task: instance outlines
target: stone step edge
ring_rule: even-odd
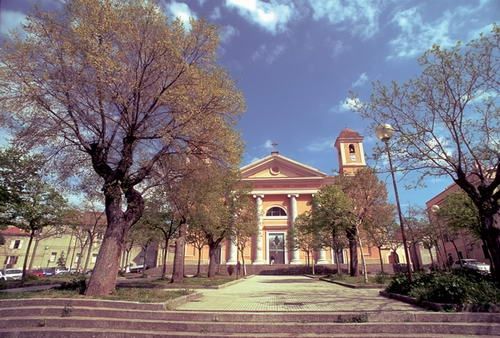
[[[454,322],[443,322],[438,321],[434,322],[354,322],[341,323],[333,322],[321,323],[321,325],[334,326],[338,326],[354,324],[359,325],[371,325],[375,326],[386,325],[406,325],[410,326],[423,325],[430,325],[434,324],[444,326],[485,326],[500,327],[500,323],[484,323],[478,322],[474,323]],[[49,320],[86,321],[90,321],[95,322],[99,321],[110,322],[130,322],[130,320],[118,318],[85,317],[73,316],[66,317],[56,316],[28,316],[26,317],[4,317],[0,318],[0,322],[16,320],[31,321]],[[283,325],[283,323],[237,321],[233,322],[221,321],[197,321],[195,322],[187,320],[161,320],[141,319],[139,323],[162,323],[204,325],[216,325],[220,324],[229,325],[233,324],[244,325],[255,325],[270,326]],[[285,325],[294,326],[317,326],[319,323],[312,323],[292,322]]]
[[[141,310],[158,311],[171,310],[183,304],[193,300],[199,299],[202,295],[201,293],[196,291],[186,295],[180,296],[165,302],[157,303],[145,303],[130,301],[120,301],[101,299],[69,298],[37,298],[15,299],[4,299],[0,300],[0,309],[16,307],[17,308],[21,307],[25,304],[40,304],[41,306],[49,304],[78,306],[80,304],[85,304],[89,305],[94,304],[98,307],[114,309],[122,309],[127,308],[131,310]]]
[[[247,321],[256,322],[262,321],[267,322],[273,318],[278,318],[284,322],[290,322],[304,320],[308,317],[316,317],[317,321],[338,319],[334,322],[341,322],[357,316],[366,316],[367,322],[384,322],[388,323],[409,322],[453,322],[457,321],[467,323],[500,323],[500,314],[496,313],[455,313],[411,312],[399,312],[395,313],[379,312],[285,312],[259,313],[237,312],[227,313],[229,312],[213,312],[159,311],[107,308],[103,308],[76,306],[71,306],[70,311],[76,311],[81,310],[85,311],[100,312],[99,318],[114,318],[123,319],[123,317],[118,317],[117,313],[123,313],[123,316],[132,315],[139,317],[143,315],[162,315],[166,317],[171,316],[177,317],[182,316],[190,317],[190,321],[209,321],[205,317],[211,317],[215,319],[219,316],[221,321],[232,322],[238,322],[238,320],[233,320],[227,321],[224,317],[229,317],[236,318],[240,316],[248,316]],[[7,317],[15,318],[19,319],[24,317],[18,314],[14,317],[7,315],[13,311],[17,312],[21,311],[28,314],[36,310],[44,311],[45,310],[63,311],[67,308],[61,305],[57,306],[52,306],[30,306],[13,309],[9,308],[0,309],[0,314],[5,311]],[[86,318],[90,318],[84,315],[79,315],[74,317]],[[110,314],[115,314],[115,316],[107,316],[106,311]],[[161,319],[164,320],[176,320],[175,318],[169,319]],[[388,321],[380,320],[387,317]],[[430,321],[427,317],[432,317]],[[46,314],[37,314],[37,316]],[[199,316],[200,318],[192,318]]]
[[[200,332],[184,332],[170,331],[154,332],[142,330],[123,330],[101,329],[77,328],[49,328],[37,327],[35,328],[18,328],[0,329],[0,334],[2,337],[6,334],[12,333],[14,337],[22,337],[24,333],[34,333],[34,337],[40,337],[40,334],[50,334],[45,337],[52,338],[54,334],[61,333],[66,334],[70,333],[72,337],[79,334],[86,337],[99,337],[101,334],[106,337],[115,333],[121,337],[131,335],[143,335],[146,337],[200,337]],[[222,333],[204,333],[202,337],[247,337],[278,338],[301,337],[305,338],[310,337],[315,337],[319,338],[326,337],[367,338],[453,338],[464,338],[468,337],[483,338],[489,338],[492,336],[480,335],[428,334],[405,334],[401,333],[393,334],[389,333],[375,334],[353,334],[349,333],[307,334],[303,334],[253,333],[230,333],[226,334]],[[84,334],[90,334],[87,336]]]

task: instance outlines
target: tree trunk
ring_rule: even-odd
[[[242,257],[242,272],[243,276],[246,276],[247,274],[245,260],[243,252],[241,255]]]
[[[107,222],[108,222],[105,233],[89,283],[85,293],[88,296],[102,296],[111,294],[114,291],[119,270],[120,257],[128,229],[140,219],[144,208],[144,202],[141,195],[132,187],[127,187],[125,194],[127,205],[126,213],[122,211],[122,188],[116,180],[115,182],[106,183],[103,188],[105,197],[105,209]]]
[[[85,273],[87,271],[90,258],[90,257],[92,253],[93,241],[92,236],[89,236],[89,246],[87,250],[87,254],[85,260],[84,268],[83,269],[83,273]],[[121,257],[121,252],[123,251],[120,251],[120,255]]]
[[[491,256],[491,266],[492,274],[497,282],[500,282],[500,231],[495,225],[494,216],[485,216],[480,218],[483,224],[483,228],[486,229],[488,235],[486,239],[487,249]]]
[[[74,234],[73,230],[71,233],[70,240],[68,245],[67,252],[66,263],[68,262],[70,255],[71,248],[71,244]],[[66,264],[65,264],[66,266],[68,265]],[[67,268],[70,269],[70,268],[71,267]]]
[[[32,255],[31,256],[30,263],[28,269],[28,270],[32,270],[33,266],[33,263],[36,257],[36,254],[40,240],[39,239],[35,239],[35,243],[33,249]]]
[[[143,257],[143,262],[142,277],[145,277],[146,275],[146,269],[147,257],[147,253],[149,245],[147,245],[143,247],[144,254]]]
[[[187,229],[187,225],[184,221],[180,226],[179,231],[179,236],[176,240],[175,247],[175,252],[172,275],[171,283],[182,283],[184,276],[184,254],[185,240]]]
[[[210,243],[212,244],[209,244],[209,258],[208,277],[210,278],[215,276],[216,271],[217,267],[216,258],[217,254],[218,244],[214,243]]]
[[[22,275],[21,283],[24,283],[27,275],[26,271],[30,250],[35,233],[35,231],[31,231],[30,236],[27,247],[23,264],[23,268]]]
[[[314,255],[311,251],[312,261],[312,274],[315,275],[315,260],[313,255]]]
[[[128,225],[126,223],[123,217],[123,213],[120,205],[106,205],[106,212],[108,224],[98,255],[85,295],[90,296],[98,296],[109,295],[114,291],[116,284],[117,276],[119,268],[119,261],[123,243]]]
[[[125,266],[125,271],[127,271],[127,267],[129,266],[129,258],[130,258],[129,256],[131,249],[127,250],[126,251]]]
[[[72,266],[73,266],[74,258],[76,252],[77,244],[77,240],[75,240],[75,243],[73,247],[73,250],[70,263],[69,269],[71,270]]]
[[[167,256],[169,243],[169,239],[167,237],[164,244],[165,246],[163,253],[163,255],[162,259],[163,263],[161,279],[165,279],[166,278],[167,260]]]
[[[337,267],[337,273],[338,275],[342,275],[342,269],[340,263],[340,254],[338,250],[334,249],[335,258]]]
[[[357,237],[356,229],[355,228],[351,228],[347,230],[347,236],[349,243],[350,266],[350,275],[353,276],[359,276],[358,262]]]
[[[198,255],[197,270],[196,277],[199,277],[200,275],[201,259],[201,255],[202,247],[198,247]]]
[[[432,248],[430,246],[428,249],[430,255],[431,261],[431,266],[434,266],[434,261],[432,252]]]
[[[359,235],[359,231],[356,225],[356,232],[360,250],[361,254],[362,265],[363,271],[364,282],[367,283],[368,283],[368,279],[366,262],[365,260],[363,248],[361,239]]]
[[[381,272],[382,274],[386,273],[384,271],[384,267],[381,248],[380,246],[378,247],[377,247],[379,251],[380,264],[381,268]]]

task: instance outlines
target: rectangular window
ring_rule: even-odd
[[[49,260],[51,262],[55,262],[57,257],[57,252],[51,252],[51,254]]]
[[[80,262],[81,254],[82,253],[77,253],[75,259],[75,263],[76,263]]]
[[[4,265],[11,267],[12,266],[16,264],[18,259],[18,256],[6,256],[4,263]]]
[[[98,254],[94,254],[96,253],[92,254],[91,263],[95,263],[97,258]]]
[[[22,247],[22,240],[16,239],[18,240],[12,240],[10,243],[10,249],[21,249]]]

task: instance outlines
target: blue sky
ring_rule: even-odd
[[[300,0],[292,1],[270,0],[205,0],[177,1],[161,0],[161,5],[170,17],[179,17],[188,24],[188,17],[203,18],[218,25],[221,33],[220,62],[229,72],[246,98],[247,109],[238,126],[246,146],[244,164],[269,154],[272,142],[277,142],[280,153],[331,174],[338,167],[337,156],[333,146],[336,137],[343,128],[355,129],[365,136],[365,148],[368,158],[376,141],[373,131],[367,129],[368,122],[349,110],[348,92],[353,89],[361,99],[369,98],[372,81],[404,81],[421,72],[416,58],[435,43],[449,47],[458,40],[467,41],[483,32],[489,32],[493,22],[498,22],[500,2],[493,0],[443,0],[439,1],[371,0]],[[0,33],[5,35],[8,30],[17,27],[33,3],[49,9],[57,7],[61,1],[1,0]],[[423,206],[425,202],[452,181],[446,177],[429,181],[426,189],[406,190],[403,185],[413,182],[407,177],[400,181],[402,205]]]

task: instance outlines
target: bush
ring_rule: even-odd
[[[33,274],[27,273],[25,280],[26,281],[35,281],[40,279],[39,277]]]
[[[68,282],[62,282],[60,286],[56,289],[63,290],[78,290],[79,294],[84,294],[84,293],[86,289],[86,279],[82,277],[78,278],[76,278]]]
[[[386,273],[381,272],[375,275],[377,276],[374,277],[374,281],[379,284],[385,284],[387,280],[391,279],[390,278],[390,275]]]
[[[408,279],[406,275],[402,273],[399,273],[394,276],[392,280],[387,287],[386,290],[388,292],[404,295],[408,295],[410,291],[411,287],[411,285],[408,281]]]
[[[453,304],[495,304],[500,302],[500,289],[491,277],[481,275],[472,271],[455,271],[451,272],[435,272],[426,274],[424,273],[415,274],[413,283],[409,283],[405,275],[399,275],[395,276],[387,288],[386,291],[415,297],[419,302],[424,301]]]

